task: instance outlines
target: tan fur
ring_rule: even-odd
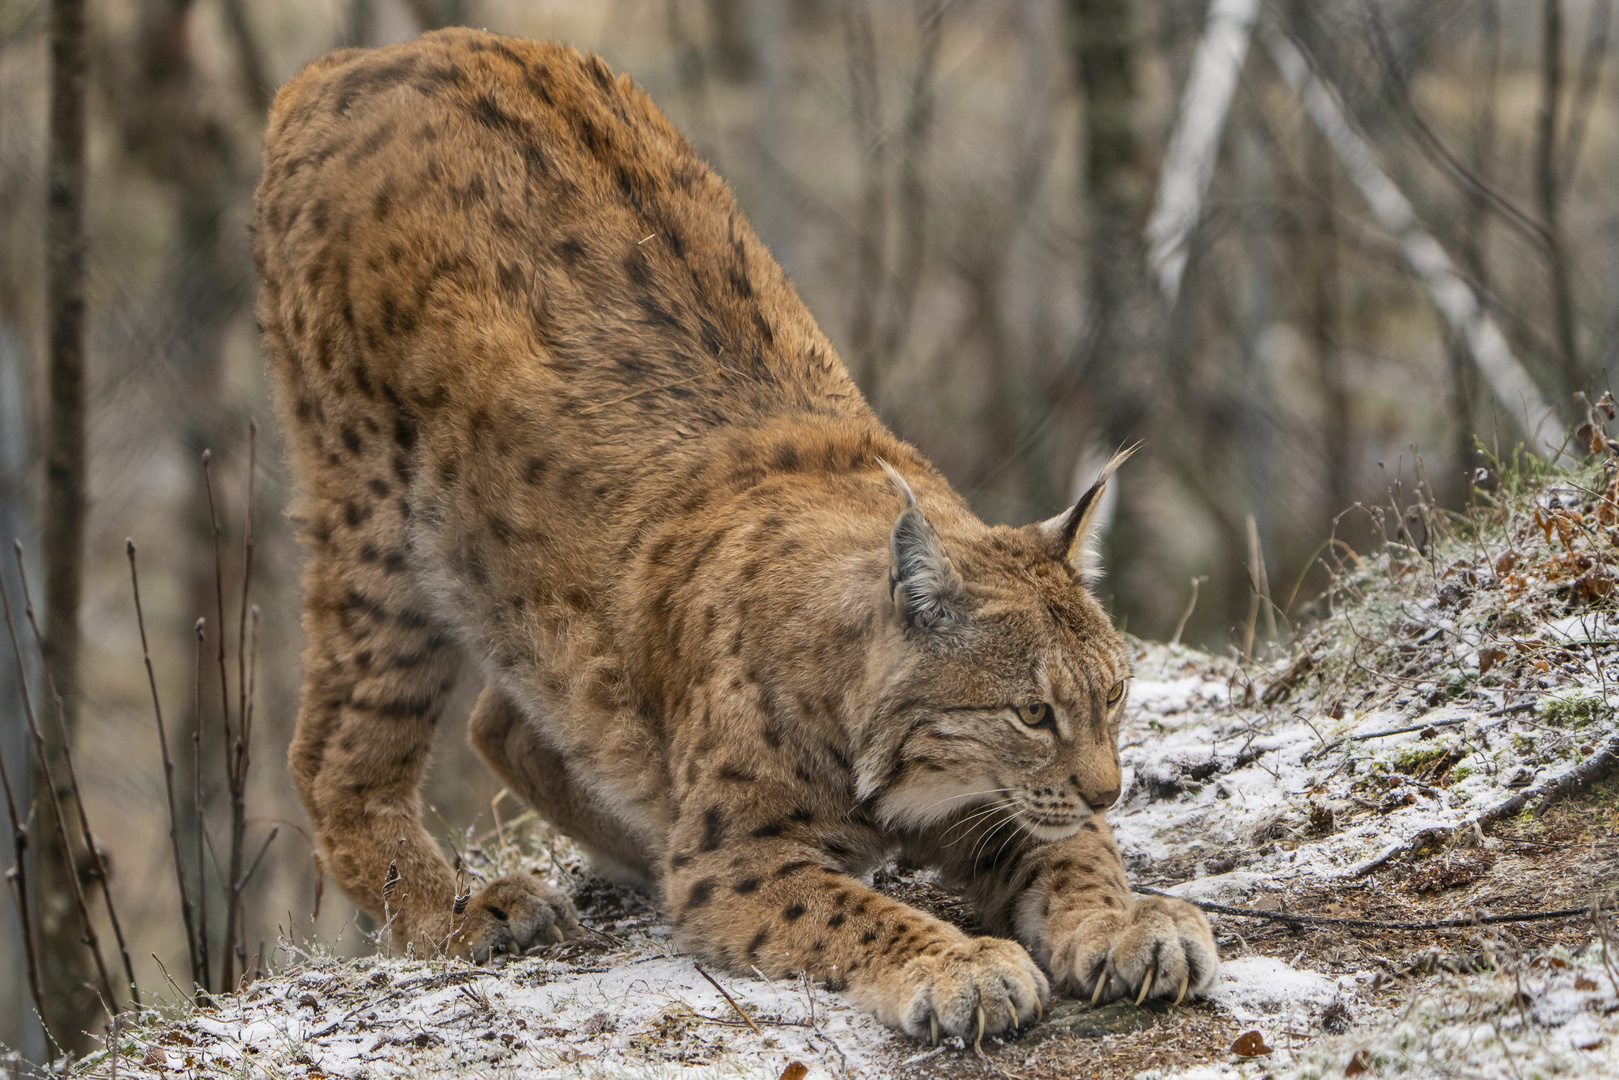
[[[491,883],[455,918],[452,873],[421,823],[420,784],[443,701],[467,659],[488,682],[472,718],[473,743],[508,784],[610,866],[658,886],[683,946],[739,971],[810,972],[912,1034],[996,1032],[1032,1018],[1052,976],[1081,993],[1175,995],[1209,986],[1217,958],[1204,918],[1179,901],[1133,901],[1101,811],[1118,796],[1117,728],[1128,654],[1079,576],[1092,494],[1064,516],[1023,530],[983,525],[929,464],[876,421],[830,345],[716,177],[630,79],[573,50],[455,29],[382,50],[338,52],[314,63],[279,93],[272,109],[256,217],[261,320],[298,481],[305,569],[306,676],[291,765],[331,871],[360,906],[390,913],[408,941],[478,955],[573,931],[568,900],[524,876]],[[858,876],[896,854],[937,869],[970,896],[986,926],[1017,939],[974,937],[869,889]]]

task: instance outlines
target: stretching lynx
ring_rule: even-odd
[[[1182,901],[1133,898],[1102,811],[1119,796],[1117,730],[1129,678],[1127,651],[1081,579],[1087,533],[1107,473],[1066,513],[1023,529],[984,525],[925,459],[882,426],[725,187],[630,79],[571,49],[452,29],[384,50],[337,52],[313,63],[274,100],[255,224],[261,323],[299,486],[307,655],[291,766],[329,869],[358,905],[392,914],[405,940],[478,958],[576,932],[570,901],[527,875],[503,878],[458,901],[453,873],[422,824],[419,790],[443,703],[469,658],[486,682],[471,719],[471,740],[502,780],[611,870],[655,886],[685,948],[739,971],[808,972],[914,1036],[1000,1032],[1039,1017],[1051,978],[1091,1000],[1150,995],[1178,1000],[1210,987],[1218,959],[1206,920]],[[975,937],[870,889],[860,876],[896,855],[937,869],[999,937]]]

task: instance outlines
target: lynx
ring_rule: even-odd
[[[630,78],[573,49],[454,29],[376,51],[344,50],[317,60],[277,94],[270,116],[255,225],[260,320],[299,491],[294,512],[304,544],[304,683],[290,764],[328,869],[357,905],[393,920],[395,939],[476,959],[570,936],[579,926],[568,898],[528,875],[494,879],[467,897],[423,824],[420,786],[444,702],[468,660],[484,678],[469,738],[500,779],[616,875],[644,881],[660,895],[681,947],[739,972],[806,973],[916,1037],[983,1036],[1036,1020],[1053,981],[1090,1000],[1197,995],[1215,979],[1217,951],[1203,915],[1176,899],[1133,899],[1103,812],[1119,797],[1118,729],[1130,676],[1127,650],[1085,585],[1086,543],[1107,473],[1066,512],[1025,528],[984,525],[927,460],[881,425],[725,186]],[[873,890],[863,876],[895,856],[931,868],[968,898],[990,936],[974,936]]]

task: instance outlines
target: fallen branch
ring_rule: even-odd
[[[745,1013],[731,996],[701,965],[694,962],[693,966],[699,974],[714,987],[754,1033],[762,1036],[762,1032],[752,1019]]]
[[[1380,868],[1402,854],[1415,854],[1432,843],[1447,843],[1460,832],[1483,828],[1515,815],[1533,803],[1535,817],[1539,818],[1555,803],[1603,781],[1619,766],[1619,735],[1613,735],[1604,747],[1581,764],[1540,785],[1516,794],[1497,806],[1453,827],[1435,827],[1422,830],[1410,839],[1394,845],[1369,862],[1352,870],[1351,877],[1362,877]]]
[[[1244,908],[1204,901],[1191,900],[1158,890],[1137,886],[1134,891],[1143,894],[1184,900],[1203,911],[1218,914],[1240,916],[1299,925],[1329,926],[1347,928],[1421,931],[1520,922],[1544,921],[1593,915],[1596,909],[1589,905],[1576,908],[1485,916],[1479,915],[1427,921],[1396,921],[1308,915]]]
[[[1306,753],[1301,759],[1301,764],[1307,764],[1310,760],[1324,755],[1344,743],[1418,732],[1433,728],[1458,726],[1473,720],[1494,718],[1532,710],[1538,707],[1536,702],[1521,702],[1510,706],[1505,706],[1474,716],[1465,716],[1397,728],[1343,736],[1328,743],[1319,750]]]

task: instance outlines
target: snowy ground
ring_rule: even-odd
[[[1046,1022],[1013,1041],[928,1049],[854,1011],[838,996],[805,984],[710,974],[670,950],[667,926],[646,901],[550,864],[580,901],[588,936],[486,969],[445,961],[331,959],[307,943],[283,943],[283,971],[207,1008],[126,1025],[117,1041],[117,1074],[302,1078],[375,1076],[766,1077],[874,1077],[1222,1076],[1611,1077],[1619,1074],[1619,957],[1606,950],[1619,871],[1619,800],[1612,785],[1579,792],[1588,810],[1551,830],[1530,813],[1564,797],[1557,780],[1619,748],[1619,725],[1607,667],[1619,659],[1619,623],[1604,545],[1619,546],[1606,505],[1551,488],[1499,520],[1494,533],[1387,553],[1343,568],[1336,611],[1271,665],[1235,663],[1183,648],[1141,643],[1122,742],[1127,794],[1110,816],[1138,886],[1251,910],[1413,922],[1602,905],[1603,914],[1445,930],[1290,927],[1248,916],[1212,915],[1225,964],[1213,999],[1177,1009],[1106,1011],[1101,1033],[1082,1030],[1096,1018],[1080,1003],[1053,1001]],[[929,883],[886,875],[887,887],[910,900],[949,905]],[[88,1074],[111,1075],[114,1055],[105,1052],[80,1067]]]

